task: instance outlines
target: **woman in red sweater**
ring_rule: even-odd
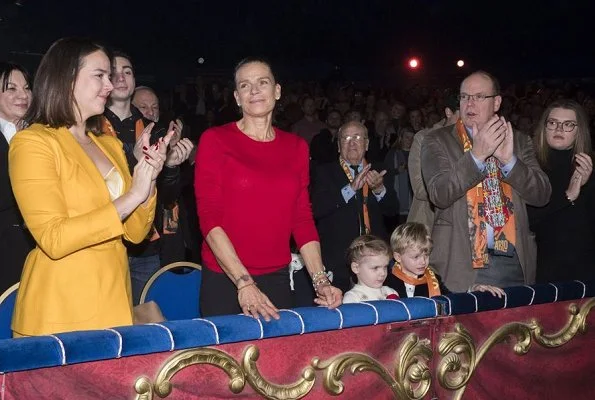
[[[201,137],[196,158],[195,190],[201,230],[205,238],[202,251],[204,265],[200,300],[202,314],[206,316],[239,313],[266,318],[279,318],[278,308],[291,308],[293,302],[289,285],[290,239],[293,235],[313,281],[317,296],[315,303],[333,308],[341,304],[343,294],[329,282],[322,264],[319,240],[313,220],[308,192],[309,176],[309,155],[307,143],[296,135],[272,127],[272,116],[276,101],[280,98],[281,91],[267,62],[260,59],[244,59],[236,67],[234,96],[243,116],[239,121],[208,129]]]

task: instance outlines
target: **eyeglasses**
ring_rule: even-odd
[[[550,119],[546,121],[546,129],[554,131],[554,130],[558,130],[561,127],[564,132],[572,132],[578,125],[576,122],[568,120],[569,121],[562,121],[562,122],[551,119]]]
[[[345,136],[340,138],[341,142],[346,143],[355,142],[359,143],[369,139],[368,138],[368,137],[361,135],[354,135],[352,136]]]
[[[471,100],[477,101],[478,102],[482,102],[489,98],[493,98],[498,96],[497,94],[495,95],[490,95],[478,94],[472,95],[465,93],[460,93],[458,96],[458,100],[461,102],[467,102]]]

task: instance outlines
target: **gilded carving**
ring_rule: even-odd
[[[308,366],[303,370],[301,379],[293,384],[285,385],[276,385],[263,378],[255,364],[259,357],[259,349],[253,345],[249,345],[244,352],[242,363],[248,382],[256,392],[268,399],[282,400],[291,399],[301,399],[309,393],[314,385],[316,376],[314,368]]]
[[[204,364],[212,365],[221,369],[229,376],[230,380],[228,385],[230,390],[234,393],[239,393],[244,389],[245,383],[245,377],[244,372],[238,363],[230,356],[224,352],[213,348],[200,348],[196,349],[182,351],[170,358],[160,369],[153,385],[147,378],[143,377],[139,378],[135,383],[135,388],[137,395],[136,400],[152,400],[153,396],[150,387],[152,386],[153,390],[159,397],[164,398],[168,396],[172,390],[172,386],[170,381],[177,372],[191,365]],[[147,390],[147,380],[148,382],[149,390]]]
[[[497,344],[507,341],[512,337],[516,340],[513,347],[514,354],[523,355],[529,351],[533,341],[545,348],[554,348],[564,345],[574,338],[578,332],[585,333],[587,329],[586,319],[595,304],[595,297],[583,304],[579,311],[577,304],[570,304],[569,309],[570,317],[565,326],[557,332],[550,334],[544,334],[542,326],[534,319],[528,323],[514,322],[506,324],[499,328],[486,339],[477,352],[473,339],[465,328],[459,323],[455,324],[455,331],[444,335],[438,346],[438,351],[442,358],[437,367],[437,376],[439,384],[448,390],[456,390],[454,399],[461,399],[469,380],[486,353]]]
[[[368,355],[360,353],[348,353],[339,355],[327,361],[322,361],[317,358],[313,359],[312,364],[315,369],[324,371],[323,386],[327,392],[333,395],[340,395],[345,389],[342,379],[348,368],[352,375],[363,372],[372,372],[378,375],[383,381],[389,385],[396,398],[403,399],[420,399],[424,397],[431,385],[431,376],[426,361],[430,359],[432,354],[428,339],[419,340],[418,336],[412,333],[405,338],[400,350],[395,367],[395,373],[394,377],[385,369],[383,365]]]

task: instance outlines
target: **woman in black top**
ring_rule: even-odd
[[[560,100],[551,104],[545,111],[536,128],[535,135],[537,157],[542,167],[547,174],[553,190],[550,201],[546,206],[538,208],[528,207],[531,230],[535,233],[537,242],[537,283],[574,280],[586,280],[595,278],[595,219],[594,184],[592,175],[591,142],[587,117],[582,107],[573,100]]]

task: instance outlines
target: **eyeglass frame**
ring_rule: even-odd
[[[552,131],[556,131],[561,127],[563,132],[569,133],[574,131],[578,126],[578,123],[574,121],[570,120],[563,121],[559,121],[552,119],[547,119],[545,122],[545,129],[548,130]],[[569,123],[570,123],[574,126],[569,130],[564,130],[564,124]],[[555,123],[556,127],[552,129],[553,128],[551,128],[547,126],[551,123]]]
[[[458,101],[461,102],[468,102],[471,100],[481,103],[485,101],[486,99],[490,98],[494,98],[500,96],[499,94],[490,95],[476,94],[459,93],[457,96]],[[463,96],[467,96],[467,99],[464,99]]]
[[[355,135],[343,136],[339,138],[340,142],[348,144],[352,141],[354,141],[354,143],[359,143],[364,142],[369,140],[369,138],[370,137],[357,134]]]

